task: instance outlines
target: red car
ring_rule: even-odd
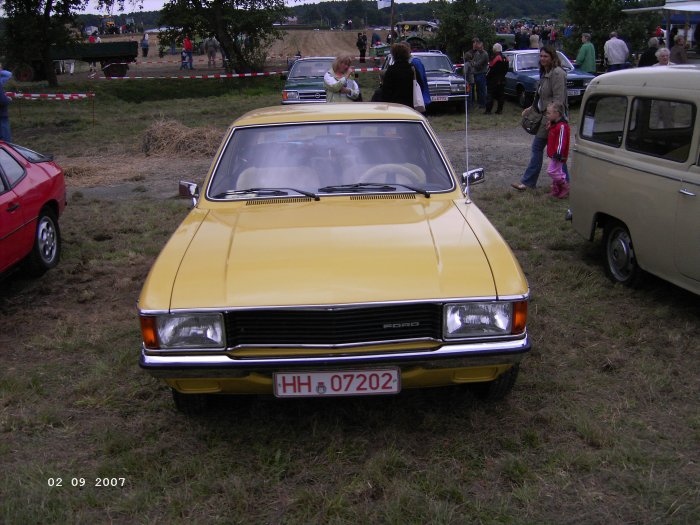
[[[39,275],[56,266],[60,257],[61,241],[58,220],[66,205],[66,190],[63,170],[54,162],[52,157],[43,155],[26,148],[0,141],[0,273],[4,272],[23,260],[32,275]]]

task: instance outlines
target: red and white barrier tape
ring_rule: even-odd
[[[42,100],[72,100],[92,98],[96,95],[93,93],[42,93],[38,94],[28,93],[6,92],[6,96],[10,98],[17,99]]]
[[[108,77],[95,77],[96,79],[103,80],[117,80],[140,79],[212,79],[235,78],[270,76],[280,75],[288,73],[288,71],[272,71],[270,72],[264,72],[242,73],[238,74],[234,73],[226,74],[183,75],[157,76],[132,76],[118,77],[114,76]],[[359,73],[381,71],[381,68],[354,68],[354,72]]]

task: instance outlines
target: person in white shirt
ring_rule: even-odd
[[[627,61],[629,54],[629,50],[625,42],[618,38],[617,32],[611,32],[609,40],[604,43],[604,55],[607,62],[607,72],[623,69],[627,68]]]

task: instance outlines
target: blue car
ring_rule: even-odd
[[[509,60],[509,70],[506,77],[505,95],[516,97],[522,108],[529,107],[532,103],[539,79],[539,49],[534,49],[507,51],[502,54]],[[567,88],[569,104],[575,104],[580,102],[587,86],[595,76],[591,74],[575,69],[572,63],[561,51],[557,52],[563,69],[567,72]]]

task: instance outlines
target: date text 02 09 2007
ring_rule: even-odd
[[[61,488],[62,487],[84,487],[89,486],[102,488],[105,487],[121,487],[125,486],[127,480],[123,477],[101,477],[88,479],[83,477],[72,477],[68,478],[56,477],[54,478],[48,478],[47,483],[49,487]]]

